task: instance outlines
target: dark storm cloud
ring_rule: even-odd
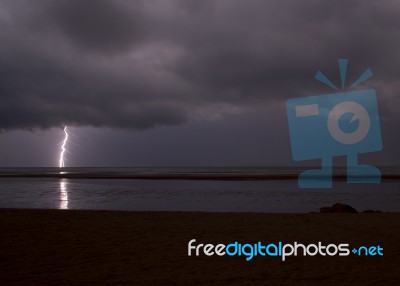
[[[68,124],[80,126],[102,126],[143,129],[161,125],[178,125],[194,118],[201,119],[218,118],[230,113],[261,112],[272,102],[282,102],[287,98],[331,92],[328,88],[312,79],[319,68],[337,84],[339,79],[336,59],[350,58],[348,80],[353,82],[364,69],[371,67],[376,76],[363,86],[377,88],[384,119],[394,120],[398,116],[394,106],[399,104],[400,86],[397,82],[399,61],[400,5],[394,1],[250,1],[108,1],[104,0],[64,1],[3,1],[0,5],[0,130],[46,128]]]
[[[130,9],[120,4],[116,1],[102,0],[96,0],[74,1],[63,0],[61,1],[49,1],[42,11],[33,15],[32,19],[42,29],[47,29],[51,30],[55,33],[60,33],[77,45],[83,48],[101,52],[110,53],[122,52],[132,47],[135,43],[139,43],[140,39],[143,35],[140,19],[140,14],[134,9]]]

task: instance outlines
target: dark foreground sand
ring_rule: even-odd
[[[200,285],[255,285],[400,285],[400,214],[275,214],[156,212],[72,211],[43,210],[0,210],[0,285],[155,285],[159,284]],[[384,257],[289,257],[285,263],[276,257],[258,257],[247,263],[243,257],[187,257],[187,242],[195,237],[198,242],[225,243],[237,240],[243,242],[255,242],[259,240],[269,242],[277,241],[311,243],[321,241],[325,243],[378,244],[384,247]]]

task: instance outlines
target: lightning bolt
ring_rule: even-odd
[[[63,130],[64,130],[65,136],[63,141],[62,142],[60,156],[59,163],[59,167],[62,168],[65,166],[64,159],[64,154],[66,150],[66,148],[65,147],[68,140],[68,133],[67,126],[65,126]]]

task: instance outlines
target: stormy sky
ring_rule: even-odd
[[[321,69],[335,84],[339,84],[338,58],[349,58],[348,83],[353,82],[366,68],[371,68],[375,76],[357,88],[376,88],[378,99],[384,149],[379,153],[362,155],[365,160],[379,165],[400,165],[399,158],[400,84],[397,78],[400,74],[400,4],[396,1],[328,1],[324,0],[290,1],[206,1],[170,1],[66,0],[10,1],[2,0],[0,7],[0,166],[56,166],[62,127],[68,125],[72,132],[66,166],[252,166],[299,165],[291,160],[285,101],[290,98],[330,93],[331,89],[314,80],[315,73]]]

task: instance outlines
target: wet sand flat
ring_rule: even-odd
[[[0,285],[211,285],[360,285],[397,285],[400,278],[400,214],[287,214],[231,213],[168,212],[77,211],[2,209],[0,213]],[[288,257],[284,263],[279,257],[256,257],[247,263],[244,257],[213,256],[187,257],[187,244],[193,238],[199,243],[230,243],[236,241],[246,243],[282,241],[286,243],[297,241],[303,243],[348,243],[352,245],[381,245],[384,249],[384,256],[312,257]]]

